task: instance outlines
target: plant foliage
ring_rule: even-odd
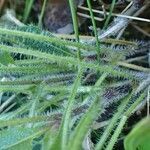
[[[39,147],[44,150],[71,150],[85,149],[86,145],[93,147],[97,150],[105,149],[112,150],[124,126],[128,119],[141,103],[146,100],[149,83],[149,69],[127,62],[134,56],[140,52],[144,44],[136,41],[132,42],[124,40],[117,40],[109,39],[105,41],[99,41],[91,7],[90,1],[87,1],[89,6],[96,39],[96,44],[87,43],[80,43],[74,7],[72,1],[70,1],[74,23],[74,27],[76,35],[76,41],[72,40],[67,40],[56,37],[56,36],[33,25],[25,25],[20,27],[16,26],[1,26],[0,29],[0,115],[0,149],[35,149]],[[125,138],[125,148],[130,150],[135,139],[140,139],[143,145],[143,139],[137,137],[144,133],[149,131],[150,128],[140,131],[144,127],[148,126],[147,120],[139,125]],[[101,124],[100,120],[104,113],[109,122],[102,134],[98,135],[97,141],[92,145],[92,141],[89,137],[94,129],[95,124]],[[33,1],[26,0],[26,6],[29,2],[30,8],[26,7],[24,14],[24,22],[28,18]],[[114,109],[111,118],[107,117],[106,108],[117,103],[117,108]],[[88,144],[84,144],[86,139],[90,139]],[[107,19],[106,25],[109,23],[110,15]],[[111,47],[112,43],[117,45]],[[115,1],[112,2],[114,6]]]

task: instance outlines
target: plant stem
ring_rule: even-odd
[[[123,127],[126,122],[128,118],[129,117],[123,116],[120,122],[113,135],[111,139],[111,140],[106,148],[106,150],[112,150],[115,143],[116,143],[117,139],[121,132]]]
[[[69,0],[69,3],[71,11],[73,24],[74,29],[76,37],[76,41],[79,42],[79,35],[78,26],[78,22],[76,12],[76,7],[73,0]]]
[[[26,0],[24,12],[23,22],[26,22],[28,18],[31,11],[31,10],[34,0]]]
[[[44,0],[42,8],[41,13],[39,17],[39,19],[38,26],[41,27],[42,25],[42,21],[45,9],[47,0]]]
[[[97,30],[96,23],[94,17],[94,16],[91,5],[91,0],[87,0],[87,2],[89,9],[92,22],[95,36],[96,40],[97,50],[97,54],[99,51],[99,45],[100,47],[99,42]]]
[[[78,25],[78,21],[76,12],[76,8],[77,8],[74,3],[74,0],[69,0],[69,3],[71,11],[73,24],[75,34],[76,38],[76,41],[79,42],[79,36]],[[79,47],[77,51],[78,63],[80,62],[81,54],[80,49]]]
[[[113,10],[116,2],[116,0],[113,0],[111,6],[109,14],[106,20],[104,25],[104,29],[106,29],[107,25],[108,26],[110,19],[112,15]]]

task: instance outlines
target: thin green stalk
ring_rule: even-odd
[[[73,23],[74,30],[76,38],[76,41],[79,42],[79,34],[78,25],[78,21],[76,12],[76,8],[77,8],[74,3],[74,0],[69,0],[69,3],[71,11]],[[80,61],[81,55],[80,49],[79,47],[77,52],[78,62]]]
[[[78,22],[76,12],[76,7],[74,3],[74,0],[69,0],[69,3],[71,11],[73,23],[73,25],[76,37],[76,41],[79,42],[79,35],[78,26]]]
[[[36,87],[34,91],[33,96],[31,99],[33,99],[32,105],[29,113],[29,117],[34,117],[32,116],[36,115],[37,109],[38,104],[42,94],[43,94],[44,91],[45,93],[46,84],[42,82],[41,84]]]
[[[70,93],[67,105],[65,109],[65,110],[61,124],[61,126],[60,126],[58,135],[57,135],[55,140],[51,146],[50,145],[50,149],[57,149],[66,150],[67,144],[69,139],[68,134],[70,129],[69,128],[70,123],[71,119],[71,115],[73,106],[75,101],[75,98],[77,93],[77,89],[78,89],[81,82],[82,73],[83,71],[81,67],[80,67],[78,71],[78,74],[75,80]]]
[[[30,14],[31,10],[34,0],[26,0],[25,7],[24,11],[23,22],[26,22]]]
[[[67,96],[64,92],[59,92],[61,93],[51,98],[50,101],[45,101],[42,103],[40,103],[40,106],[37,111],[39,113],[41,113],[47,108],[54,104],[56,104],[57,106],[58,102],[59,102],[65,99],[66,98],[68,98],[68,94]]]
[[[39,17],[39,19],[38,26],[41,27],[42,25],[42,21],[45,9],[47,1],[48,0],[44,0],[42,8],[41,13]]]
[[[110,134],[110,133],[113,129],[116,123],[120,117],[120,116],[124,110],[127,104],[131,98],[132,94],[132,92],[130,95],[125,98],[119,107],[117,112],[115,113],[108,126],[107,126],[100,139],[96,146],[95,150],[101,150],[103,147],[106,141]]]
[[[111,6],[109,14],[105,22],[103,29],[106,29],[107,25],[108,26],[110,19],[112,15],[113,10],[116,2],[116,0],[113,0]]]
[[[100,47],[99,42],[97,30],[96,23],[94,17],[93,10],[92,12],[91,0],[87,0],[88,7],[89,9],[92,22],[95,36],[96,40],[97,49],[97,53],[99,53],[99,45]]]
[[[135,109],[140,103],[143,99],[144,100],[146,93],[145,91],[144,93],[142,93],[139,97],[127,110],[124,114],[125,116],[129,117]]]
[[[79,150],[81,147],[83,141],[85,137],[85,136],[90,129],[90,127],[97,117],[100,111],[99,100],[100,100],[99,96],[96,95],[92,102],[92,103],[85,114],[81,119],[79,123],[75,129],[72,135],[72,138],[70,140],[68,147],[69,147],[68,150]]]
[[[140,103],[144,98],[146,94],[146,92],[142,93],[139,97],[139,99],[138,97],[136,101],[135,99],[135,101],[127,110],[122,116],[122,117],[119,124],[115,130],[114,133],[111,138],[106,148],[106,150],[112,150],[115,143],[116,143],[117,139],[120,134],[122,130],[124,125],[129,117],[135,109]]]
[[[77,150],[75,149],[80,149],[82,143],[87,132],[88,132],[91,125],[97,116],[100,111],[101,107],[100,102],[101,102],[100,97],[101,96],[99,96],[101,92],[100,93],[101,88],[99,91],[99,93],[98,95],[96,91],[95,93],[95,88],[99,87],[99,89],[102,83],[105,79],[107,76],[107,74],[105,73],[101,75],[101,76],[90,91],[88,97],[89,98],[91,99],[92,97],[92,101],[86,113],[81,119],[79,123],[75,129],[76,130],[72,133],[69,145],[68,146],[69,148],[67,149]],[[86,97],[85,99],[87,99]]]
[[[116,143],[117,139],[119,136],[122,130],[122,129],[126,122],[128,118],[129,117],[123,116],[119,124],[114,133],[112,137],[114,138],[111,138],[111,141],[108,145],[105,150],[112,150],[115,143]]]
[[[64,116],[62,124],[62,142],[61,144],[62,150],[66,150],[66,148],[69,138],[68,140],[68,136],[69,128],[70,120],[72,109],[74,102],[78,87],[79,87],[81,78],[82,76],[82,69],[81,67],[79,71],[78,69],[78,74],[73,86],[68,102],[68,103]]]

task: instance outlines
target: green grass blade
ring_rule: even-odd
[[[93,100],[84,116],[82,117],[74,131],[71,136],[71,140],[69,142],[68,149],[77,150],[75,149],[80,149],[85,136],[86,136],[87,133],[90,128],[90,127],[95,119],[96,119],[98,115],[98,111],[99,112],[101,107],[100,102],[100,91],[98,95],[97,92],[94,91],[94,89],[100,86],[107,76],[108,75],[104,73],[98,80],[95,84],[93,88],[91,90],[88,97],[92,98]]]
[[[108,125],[100,138],[99,142],[96,144],[95,150],[101,150],[103,147],[107,139],[110,135],[110,134],[117,122],[120,117],[120,116],[124,111],[125,108],[127,104],[131,98],[132,94],[131,94],[125,98],[121,104],[120,106],[119,104],[118,110],[114,115],[112,119],[111,119],[109,124]]]
[[[107,17],[103,28],[106,29],[107,25],[108,26],[110,19],[112,15],[113,10],[116,2],[116,0],[113,0],[111,5],[108,17]]]
[[[38,26],[41,27],[42,25],[42,21],[44,13],[46,6],[47,0],[44,0],[41,12],[39,18]]]
[[[100,112],[100,108],[99,97],[96,97],[92,104],[86,113],[81,119],[74,132],[72,133],[71,138],[69,142],[68,150],[71,149],[71,150],[75,150],[80,149],[83,141],[93,122],[97,117],[98,115],[99,110]]]
[[[23,22],[26,22],[30,14],[33,4],[34,0],[26,0],[24,12],[23,18]]]
[[[133,150],[137,149],[148,150],[150,149],[150,141],[149,143],[150,137],[150,118],[144,118],[143,120],[138,123],[126,137],[124,141],[124,144],[125,150]]]
[[[71,91],[68,101],[63,117],[59,131],[58,135],[55,140],[50,149],[52,149],[52,150],[57,148],[58,149],[66,150],[67,145],[69,138],[68,140],[69,136],[68,138],[69,130],[70,130],[69,127],[71,119],[71,115],[72,109],[74,102],[78,87],[80,86],[81,81],[80,81],[82,76],[82,72],[83,72],[82,68],[79,67],[78,74],[71,90]]]
[[[141,94],[135,101],[127,110],[122,116],[122,117],[117,127],[114,132],[114,133],[111,138],[106,148],[106,150],[112,150],[114,146],[115,142],[116,143],[119,136],[123,128],[123,127],[125,124],[128,118],[139,104],[144,98],[146,94],[145,92]]]
[[[76,41],[79,42],[79,34],[78,27],[78,23],[76,11],[77,6],[76,8],[75,3],[73,0],[69,0],[69,3],[71,11],[73,23],[74,31],[75,31]]]
[[[87,0],[88,7],[89,9],[92,22],[93,25],[94,33],[96,40],[97,50],[97,54],[99,54],[99,46],[100,46],[99,42],[97,29],[96,24],[94,17],[93,10],[92,12],[91,0]]]

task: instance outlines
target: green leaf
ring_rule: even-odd
[[[20,143],[11,147],[12,148],[7,148],[7,150],[32,150],[32,140],[28,139],[30,140],[23,141]]]
[[[0,133],[0,147],[1,149],[14,150],[32,150],[33,145],[32,145],[34,138],[37,138],[43,134],[49,129],[47,128],[42,129],[38,128],[34,128],[22,127],[13,127],[15,128],[11,128],[3,130]]]
[[[22,21],[26,22],[28,18],[33,5],[34,0],[26,0],[24,12],[24,19],[23,17],[24,20]]]
[[[42,146],[42,150],[50,150],[53,143],[56,138],[57,134],[55,133],[57,133],[56,129],[53,128],[53,129],[47,132],[44,137]],[[55,148],[56,148],[56,147],[55,146]]]
[[[93,102],[86,113],[85,114],[81,119],[79,123],[75,129],[71,136],[71,138],[69,142],[68,150],[70,149],[72,150],[76,150],[81,149],[81,146],[84,139],[88,131],[89,131],[90,127],[95,119],[97,118],[99,110],[100,110],[99,97],[100,96],[96,96]]]
[[[75,102],[75,97],[77,93],[78,87],[80,86],[81,82],[80,83],[83,71],[81,67],[79,66],[78,74],[76,80],[75,80],[69,97],[67,106],[65,110],[64,115],[62,120],[60,129],[58,135],[55,140],[51,148],[52,149],[60,149],[65,150],[67,145],[68,139],[68,132],[70,131],[69,127],[71,119],[71,115],[73,106]]]
[[[16,150],[23,149],[25,148],[29,150],[32,149],[32,141],[34,137],[33,135],[40,129],[35,129],[23,127],[13,127],[15,128],[10,128],[2,130],[0,133],[0,145],[1,149]]]
[[[14,64],[14,61],[12,57],[9,52],[0,52],[0,64],[6,65],[10,64]]]
[[[139,122],[132,130],[127,136],[124,141],[124,144],[125,150],[149,150],[150,148],[150,117],[148,118],[146,118]]]

